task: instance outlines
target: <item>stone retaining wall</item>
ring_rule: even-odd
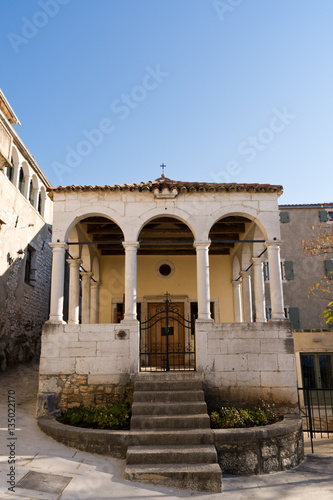
[[[281,422],[267,426],[244,429],[234,429],[212,430],[215,437],[214,441],[218,454],[219,463],[224,474],[248,475],[264,474],[286,470],[297,466],[302,460],[304,456],[304,448],[301,418],[297,416],[288,416]],[[83,451],[125,459],[127,450],[130,440],[130,431],[120,431],[85,429],[62,424],[56,421],[54,417],[41,417],[38,421],[40,428],[47,434],[56,440],[66,445]]]

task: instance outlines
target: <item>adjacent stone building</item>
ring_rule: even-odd
[[[39,354],[42,323],[48,318],[51,263],[51,250],[49,245],[52,235],[52,201],[47,197],[46,190],[50,185],[46,177],[14,129],[13,125],[19,125],[19,121],[2,92],[0,90],[0,369],[4,370],[9,364],[28,360]]]
[[[54,208],[52,248],[53,258],[50,317],[43,329],[40,369],[39,413],[47,411],[47,401],[55,400],[60,409],[70,405],[103,403],[128,389],[135,377],[173,372],[199,376],[203,382],[208,396],[216,400],[246,401],[253,402],[261,398],[272,401],[294,412],[297,402],[295,365],[291,324],[285,317],[280,260],[280,226],[278,202],[283,187],[257,184],[223,184],[173,181],[163,176],[155,181],[129,185],[97,186],[61,186],[49,189]],[[267,322],[264,272],[264,261],[268,259],[271,317]],[[69,277],[64,278],[67,264]]]

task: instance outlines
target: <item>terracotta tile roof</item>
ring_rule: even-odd
[[[224,183],[193,182],[177,181],[162,177],[152,181],[131,184],[91,186],[83,185],[77,185],[49,187],[48,190],[52,196],[52,192],[89,191],[140,191],[138,192],[159,190],[159,192],[166,188],[171,191],[176,188],[180,193],[193,192],[265,192],[263,193],[276,192],[280,197],[284,188],[280,185],[260,184],[256,183],[250,184]]]

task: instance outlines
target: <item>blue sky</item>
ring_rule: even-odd
[[[53,185],[130,183],[152,180],[160,176],[162,161],[167,165],[166,175],[172,179],[191,181],[282,184],[284,188],[281,204],[332,202],[333,66],[333,1],[324,0],[140,0],[0,0],[1,32],[1,74],[0,85],[22,124],[17,131]]]

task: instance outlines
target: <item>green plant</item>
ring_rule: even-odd
[[[257,408],[251,409],[237,408],[233,406],[224,406],[217,410],[212,412],[210,416],[211,418],[211,428],[237,428],[259,426],[267,425],[275,422],[280,419],[275,408],[274,404],[269,404],[263,401],[261,401]]]
[[[128,429],[130,424],[131,408],[129,404],[117,402],[104,407],[88,407],[80,406],[67,409],[58,420],[63,423],[75,426],[99,429],[111,429],[115,430]]]

